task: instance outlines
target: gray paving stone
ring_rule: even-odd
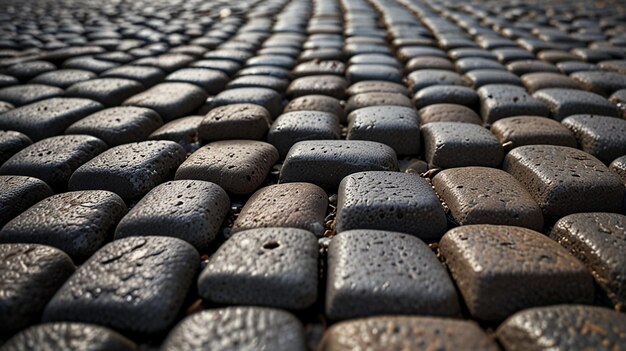
[[[57,87],[40,84],[22,84],[24,85],[19,85],[2,88],[0,90],[0,100],[11,104],[15,106],[20,106],[47,99],[62,96],[64,92],[63,89]]]
[[[506,71],[506,67],[497,61],[493,59],[482,58],[476,57],[470,57],[468,58],[463,58],[456,61],[454,65],[457,71],[464,74],[465,73],[475,70],[485,69]]]
[[[626,216],[612,213],[577,213],[561,218],[552,229],[550,237],[567,249],[570,253],[584,263],[597,282],[607,294],[617,310],[625,311],[626,305],[626,258],[622,253],[626,248]]]
[[[151,133],[163,125],[161,118],[157,113],[150,109],[130,106],[124,107],[114,107],[102,110],[88,116],[71,125],[65,130],[65,134],[85,134],[94,136],[102,140],[109,146],[113,146],[146,140]]]
[[[626,60],[609,60],[607,61],[603,61],[599,63],[598,62],[598,67],[604,70],[615,72],[623,74],[626,74]]]
[[[144,86],[140,83],[134,80],[118,78],[97,78],[76,83],[66,89],[66,95],[72,97],[87,98],[101,103],[106,106],[118,106],[128,98],[145,90]]]
[[[446,220],[444,210],[432,188],[426,181],[416,175],[397,172],[389,172],[374,171],[355,173],[345,177],[339,185],[336,221],[336,232],[341,232],[354,229],[374,229],[400,232],[410,234],[425,240],[438,240],[446,230]]]
[[[130,199],[140,197],[157,185],[172,178],[176,169],[184,160],[186,156],[185,150],[175,142],[167,141],[147,141],[121,145],[110,149],[94,158],[77,169],[70,178],[69,185],[69,190],[81,190],[96,189],[112,191],[125,199]]]
[[[168,140],[176,142],[186,147],[189,144],[198,142],[198,130],[201,123],[205,116],[188,116],[186,117],[179,118],[165,124],[150,134],[148,138],[150,140]]]
[[[423,125],[434,122],[450,122],[469,123],[478,125],[482,125],[482,121],[478,114],[466,106],[455,104],[442,103],[440,104],[434,104],[421,108],[418,112],[420,124]]]
[[[299,64],[293,69],[292,74],[297,78],[314,75],[334,75],[343,76],[345,71],[345,65],[342,61],[334,60],[315,60],[304,62]]]
[[[1,165],[15,154],[24,148],[32,144],[31,139],[27,136],[19,132],[7,130],[7,131],[0,130],[0,165]]]
[[[325,95],[339,99],[343,99],[345,97],[348,86],[347,79],[333,75],[316,75],[314,76],[310,76],[298,78],[292,81],[286,92],[288,97],[295,98],[307,95]]]
[[[82,262],[90,256],[110,239],[117,223],[127,211],[126,206],[121,198],[111,192],[103,191],[79,191],[59,194],[48,197],[37,203],[7,223],[0,232],[0,242],[7,243],[33,243],[47,245],[61,249],[77,262]]]
[[[601,69],[596,65],[591,63],[576,61],[565,61],[563,62],[559,62],[557,65],[561,72],[568,75],[576,72],[587,71],[596,71]]]
[[[521,227],[490,225],[466,225],[449,230],[439,243],[439,249],[458,287],[473,318],[486,321],[499,321],[522,309],[562,303],[589,303],[593,301],[594,295],[593,279],[585,266],[557,243],[538,232]]]
[[[519,60],[513,61],[507,64],[506,67],[509,71],[519,76],[526,74],[533,73],[543,72],[548,73],[560,73],[559,69],[551,63],[545,61],[534,59],[529,60]]]
[[[401,66],[397,59],[391,56],[383,54],[361,54],[357,55],[351,56],[348,62],[350,66],[354,65],[363,64],[367,64],[384,65],[390,67],[401,68]]]
[[[0,278],[3,282],[0,298],[0,326],[5,335],[10,334],[37,322],[45,306],[57,290],[73,272],[75,268],[73,262],[66,254],[59,250],[48,246],[28,244],[0,244]]]
[[[345,351],[363,349],[374,351],[419,349],[429,345],[443,351],[450,351],[464,349],[469,349],[479,351],[495,351],[500,349],[475,322],[444,318],[432,317],[402,316],[382,316],[365,318],[337,323],[329,328],[325,333],[320,346],[321,351]]]
[[[466,86],[468,85],[458,73],[446,70],[432,69],[425,69],[412,72],[406,77],[412,94],[414,94],[423,89],[431,86],[440,85]]]
[[[267,135],[267,141],[275,147],[278,151],[281,159],[284,159],[291,147],[297,142],[305,140],[338,140],[340,137],[340,128],[338,118],[334,115],[326,112],[310,111],[295,111],[282,114],[274,121]]]
[[[227,84],[226,89],[249,88],[262,88],[271,89],[275,91],[280,93],[284,91],[287,87],[289,83],[289,80],[270,76],[258,75],[249,75],[236,78]]]
[[[477,92],[481,102],[480,112],[485,123],[490,124],[500,119],[507,117],[523,115],[545,116],[549,116],[549,111],[542,101],[540,101],[527,93],[523,87],[514,86],[506,84],[491,84],[481,87]]]
[[[575,79],[583,89],[605,96],[609,96],[618,90],[626,88],[626,75],[614,72],[592,71],[587,71],[583,72],[576,72],[571,74],[571,78]]]
[[[454,219],[459,225],[478,224],[494,224],[524,227],[536,230],[542,230],[544,222],[541,209],[535,202],[524,186],[508,173],[498,169],[482,167],[464,167],[460,168],[448,169],[437,174],[432,181],[436,192],[449,208]]]
[[[615,159],[610,165],[610,170],[618,175],[622,180],[625,186],[626,187],[626,155]],[[625,189],[626,192],[626,188]]]
[[[0,87],[4,88],[5,87],[13,86],[19,84],[19,83],[18,79],[12,76],[4,74],[0,74]]]
[[[174,238],[149,236],[127,238],[113,241],[99,250],[68,279],[46,307],[42,318],[43,322],[58,321],[71,321],[97,324],[128,332],[157,333],[165,331],[174,321],[198,269],[199,255],[191,245],[182,240]]]
[[[229,140],[209,143],[192,154],[176,171],[175,179],[192,179],[209,181],[219,185],[227,191],[236,194],[245,194],[253,192],[259,188],[269,173],[273,165],[278,161],[279,155],[275,147],[265,142],[248,140]]]
[[[454,60],[458,60],[464,58],[469,58],[474,57],[485,58],[494,60],[497,59],[496,55],[492,52],[488,50],[475,48],[456,48],[458,49],[453,49],[448,52],[449,57]]]
[[[383,105],[392,106],[401,106],[409,108],[413,107],[411,100],[405,95],[397,93],[375,92],[369,93],[362,93],[350,96],[345,105],[345,112],[348,114],[358,109],[372,106],[379,106]]]
[[[528,91],[528,92],[533,93],[539,90],[549,88],[556,88],[577,89],[581,87],[578,82],[572,78],[566,75],[558,73],[542,72],[532,73],[524,74],[521,78],[522,82]]]
[[[525,49],[516,47],[507,47],[503,48],[499,48],[490,51],[497,56],[497,58],[501,63],[506,64],[512,61],[530,59],[534,59],[534,55],[529,51]]]
[[[21,150],[0,166],[0,174],[30,176],[44,180],[53,190],[60,191],[67,189],[68,182],[73,172],[82,165],[107,149],[107,145],[101,140],[95,137],[87,135],[62,135],[41,140]]]
[[[96,59],[90,56],[84,56],[80,57],[75,57],[68,59],[63,63],[62,68],[69,69],[77,69],[90,71],[98,74],[110,69],[117,67],[119,64],[107,61],[101,60]]]
[[[271,117],[268,111],[261,106],[252,104],[231,104],[212,109],[202,121],[198,127],[198,135],[205,141],[211,141],[235,139],[245,139],[260,140],[264,138],[269,128]]]
[[[346,76],[351,83],[368,80],[375,80],[388,81],[398,83],[402,83],[402,78],[403,78],[401,70],[395,67],[377,64],[352,64],[346,71]]]
[[[559,217],[578,212],[619,212],[622,205],[623,193],[623,186],[618,176],[610,172],[604,164],[594,157],[580,150],[562,146],[544,145],[530,145],[517,148],[508,153],[503,163],[503,169],[511,174],[523,184],[539,205],[546,216]]]
[[[323,95],[305,95],[291,100],[285,107],[283,112],[285,113],[297,111],[317,111],[330,113],[336,116],[341,123],[345,124],[346,120],[343,106],[339,99]]]
[[[42,84],[50,86],[54,86],[65,89],[74,84],[80,82],[96,78],[98,76],[94,73],[89,71],[72,69],[60,69],[40,74],[28,82],[31,83]]]
[[[305,333],[301,323],[296,317],[282,310],[259,307],[227,307],[218,309],[202,311],[188,317],[178,324],[169,334],[162,347],[163,351],[220,349],[226,351],[233,351],[245,349],[263,349],[281,351],[306,351]]]
[[[9,102],[0,101],[0,114],[7,111],[11,110],[15,108],[12,104],[8,103]]]
[[[512,143],[511,148],[527,145],[543,145],[541,144],[566,146],[574,148],[577,148],[577,142],[574,136],[564,125],[559,122],[549,118],[537,116],[516,116],[501,119],[497,121],[492,125],[490,130],[498,139],[503,144],[510,142]]]
[[[158,56],[154,56],[141,58],[135,61],[131,62],[132,65],[143,66],[157,67],[166,72],[172,72],[176,70],[184,67],[195,60],[194,57],[187,55],[183,54],[171,53],[167,53]]]
[[[326,213],[328,201],[328,197],[324,190],[311,183],[293,183],[272,185],[260,189],[253,194],[243,207],[232,228],[232,233],[250,229],[271,227],[290,228],[298,228],[310,231],[320,237],[324,232],[324,220]]]
[[[626,341],[625,331],[626,315],[601,307],[577,305],[561,305],[539,308],[535,308],[522,311],[512,316],[497,329],[496,336],[503,347],[506,351],[529,350],[545,350],[547,345],[560,349],[619,349]]]
[[[265,75],[285,79],[290,79],[291,75],[290,71],[279,67],[273,66],[254,66],[250,67],[243,68],[237,72],[236,76],[238,77],[242,76],[253,75]]]
[[[609,100],[623,110],[626,106],[626,89],[620,89],[612,94],[609,98]]]
[[[28,80],[40,74],[56,70],[57,68],[53,63],[45,61],[39,60],[34,60],[36,61],[24,62],[15,64],[3,70],[3,73],[7,75],[12,76],[23,82]]]
[[[347,140],[366,140],[379,142],[387,145],[393,148],[397,155],[414,155],[419,152],[420,144],[420,133],[419,118],[415,110],[411,107],[383,105],[366,107],[355,110],[349,114],[347,118],[348,122]]]
[[[328,253],[328,271],[325,312],[331,320],[340,320],[377,315],[391,315],[414,314],[452,317],[459,314],[458,298],[453,284],[445,269],[428,246],[416,237],[400,233],[372,230],[353,230],[340,233],[331,240]]]
[[[123,238],[131,236],[146,236],[151,235],[175,237],[186,241],[194,246],[198,251],[203,252],[207,250],[210,244],[215,238],[230,208],[230,200],[227,194],[221,187],[209,182],[194,180],[178,180],[162,184],[154,188],[147,194],[121,219],[115,231],[115,239]]]
[[[211,105],[212,108],[214,108],[226,105],[247,103],[248,104],[255,104],[261,106],[267,110],[273,118],[277,117],[281,112],[283,108],[280,94],[272,89],[264,88],[238,88],[234,89],[229,89],[222,92],[215,97]]]
[[[211,257],[206,267],[199,277],[198,286],[200,296],[209,301],[228,304],[264,306],[298,310],[308,308],[316,301],[318,288],[318,240],[312,233],[305,230],[292,228],[257,228],[236,233],[223,244],[219,248]]]
[[[137,81],[147,87],[151,87],[159,83],[165,79],[165,73],[160,69],[155,67],[139,66],[126,65],[113,68],[105,71],[100,74],[100,77],[106,78],[105,77],[129,79]]]
[[[164,121],[168,121],[191,114],[204,103],[208,96],[202,89],[193,84],[185,83],[168,82],[159,84],[143,92],[133,96],[124,101],[123,106],[133,106],[149,108],[155,111],[161,116]]]
[[[606,164],[610,164],[616,158],[626,154],[626,120],[619,118],[605,116],[589,115],[574,115],[566,118],[562,121],[563,125],[570,129],[576,138],[582,150],[594,156]]]
[[[79,350],[102,351],[114,350],[123,351],[132,351],[137,349],[137,346],[130,340],[118,333],[108,328],[91,324],[77,323],[59,322],[57,323],[48,323],[36,325],[22,331],[14,336],[3,345],[3,351],[18,351],[39,350],[43,351],[54,350]]]
[[[475,90],[471,88],[463,86],[449,86],[445,85],[439,86],[436,85],[422,89],[414,96],[413,101],[416,108],[420,109],[430,105],[446,103],[451,104],[457,104],[466,106],[473,108],[478,105],[479,99]]]
[[[406,63],[405,68],[406,71],[409,72],[426,69],[437,69],[455,71],[455,66],[449,59],[441,57],[431,56],[422,56],[420,57],[413,57]]]
[[[468,84],[477,89],[487,85],[504,85],[523,86],[522,82],[518,76],[512,73],[506,71],[490,69],[476,69],[478,70],[473,70],[464,74],[463,77],[468,83]]]
[[[68,126],[84,117],[93,113],[103,108],[101,104],[91,100],[79,98],[51,98],[16,108],[0,114],[0,129],[17,131],[23,133],[34,141],[61,134]]]
[[[594,93],[573,89],[550,88],[537,91],[532,96],[541,101],[548,107],[551,113],[551,117],[559,121],[571,115],[578,114],[591,114],[620,117],[621,113],[616,106],[603,97]]]
[[[421,128],[425,149],[425,159],[431,165],[444,168],[449,168],[470,166],[499,167],[504,156],[504,151],[502,146],[495,137],[489,130],[477,125],[467,123],[449,122],[434,122],[425,125]]]
[[[364,171],[398,171],[397,157],[393,149],[386,145],[376,142],[351,140],[349,141],[304,141],[296,143],[291,149],[286,157],[280,173],[280,183],[301,182],[310,182],[326,188],[335,189],[344,177],[353,173]]]
[[[205,68],[222,71],[224,73],[229,76],[233,75],[241,68],[241,64],[237,62],[230,60],[225,59],[219,60],[212,59],[210,60],[202,60],[196,61],[189,65],[189,67]]]
[[[170,82],[183,82],[197,85],[204,90],[207,94],[212,95],[217,94],[223,90],[229,78],[226,74],[220,71],[203,68],[183,68],[168,75],[165,79]]]
[[[349,96],[355,95],[363,93],[395,93],[405,95],[409,95],[408,89],[403,85],[396,83],[384,81],[372,80],[367,81],[363,81],[355,83],[349,86],[346,92]]]
[[[19,214],[33,205],[47,197],[53,195],[52,189],[40,179],[24,176],[0,176],[0,228]]]

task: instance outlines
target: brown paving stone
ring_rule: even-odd
[[[231,104],[212,109],[202,121],[198,127],[198,133],[201,139],[205,141],[210,141],[234,139],[245,139],[260,140],[264,138],[270,125],[271,117],[268,111],[261,106],[253,104]]]
[[[420,123],[422,126],[428,123],[437,122],[452,122],[469,123],[478,125],[482,125],[482,121],[478,114],[471,109],[463,105],[442,103],[443,104],[435,104],[424,107],[418,111]]]
[[[503,144],[511,142],[511,148],[527,145],[543,145],[541,144],[566,146],[574,148],[577,148],[577,141],[573,134],[562,124],[549,118],[538,116],[516,116],[501,119],[497,121],[492,125],[490,130],[498,139]]]

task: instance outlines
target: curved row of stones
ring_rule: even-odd
[[[393,0],[289,0],[121,2],[114,5],[69,1],[1,5],[0,19],[0,181],[0,349],[181,350],[218,349],[327,350],[432,348],[486,350],[619,348],[626,344],[626,255],[626,123],[623,106],[626,101],[626,9],[617,2],[608,7],[586,5],[583,14],[572,16],[573,5]]]

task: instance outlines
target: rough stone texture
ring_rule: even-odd
[[[346,76],[351,83],[355,83],[361,81],[373,80],[388,81],[396,83],[402,83],[403,76],[401,70],[395,67],[378,64],[370,64],[360,63],[350,65],[346,72]]]
[[[84,117],[93,113],[103,108],[101,104],[91,100],[79,98],[51,98],[16,108],[0,114],[0,128],[2,129],[18,131],[25,134],[34,141],[61,134],[68,126]]]
[[[193,179],[209,181],[218,184],[227,191],[236,194],[244,194],[253,192],[262,184],[274,164],[279,159],[278,151],[271,145],[262,141],[240,140],[217,141],[206,145],[195,152],[176,170],[176,179]]]
[[[539,205],[546,216],[559,217],[578,212],[619,212],[621,207],[624,186],[617,175],[611,173],[605,165],[594,157],[582,151],[564,146],[542,145],[521,146],[508,153],[503,164],[503,169],[512,175],[523,184]]]
[[[187,83],[168,82],[159,84],[143,92],[133,96],[123,102],[123,106],[135,106],[149,108],[155,111],[161,116],[164,121],[169,121],[192,113],[204,103],[208,96],[203,90],[195,85]]]
[[[162,332],[171,325],[177,315],[198,268],[199,257],[197,251],[189,244],[177,238],[148,236],[127,238],[114,241],[103,247],[75,272],[56,294],[44,310],[43,321],[68,321],[93,323],[129,332],[150,333]]]
[[[346,118],[342,104],[338,99],[332,97],[321,95],[305,95],[291,100],[285,107],[283,112],[285,113],[297,111],[317,111],[330,113],[336,116],[338,120],[345,124]]]
[[[336,60],[314,60],[301,63],[294,68],[292,73],[297,78],[306,76],[317,75],[322,75],[331,74],[340,76],[344,75],[345,68],[345,64],[343,62]]]
[[[593,350],[619,350],[626,342],[626,315],[606,308],[580,305],[562,305],[548,307],[528,309],[512,316],[499,327],[496,334],[499,341],[506,351],[525,351],[546,350],[550,348],[564,350]]]
[[[97,76],[95,73],[83,70],[67,69],[61,69],[40,74],[31,80],[30,83],[42,84],[51,86],[55,86],[64,89],[76,83],[96,78]]]
[[[273,123],[267,135],[267,141],[275,147],[278,151],[281,159],[284,159],[291,147],[297,142],[305,140],[336,140],[340,139],[340,128],[338,118],[334,115],[326,112],[308,111],[295,111],[280,115]]]
[[[617,310],[626,311],[626,258],[623,254],[626,249],[626,216],[612,213],[577,213],[561,218],[552,229],[550,237],[562,245],[574,256],[585,264],[597,282],[607,294]]]
[[[543,218],[541,209],[535,202],[526,189],[513,176],[499,169],[480,167],[461,167],[442,171],[435,176],[432,181],[438,195],[447,205],[454,219],[459,225],[476,224],[496,224],[517,226],[538,230],[543,229]]]
[[[498,347],[475,322],[433,317],[386,316],[366,318],[342,322],[331,326],[325,333],[320,347],[321,351],[339,351],[362,350],[378,351],[397,350],[415,350],[427,347],[443,351],[453,351],[463,349],[481,351],[498,351]]]
[[[425,69],[412,72],[407,76],[408,84],[413,95],[420,90],[431,86],[440,85],[451,85],[466,86],[468,85],[458,73],[452,71],[436,69]]]
[[[238,77],[229,82],[226,86],[227,89],[246,88],[266,88],[274,90],[280,93],[284,91],[287,87],[289,83],[289,80],[270,76],[258,75],[248,75],[244,76]]]
[[[242,209],[233,226],[232,233],[249,229],[269,227],[288,227],[305,229],[319,236],[324,233],[324,222],[328,201],[328,197],[324,190],[313,184],[303,183],[290,183],[273,185],[259,189],[253,194]]]
[[[37,60],[36,61],[24,62],[15,64],[3,70],[3,73],[16,78],[21,81],[26,81],[40,74],[51,71],[55,70],[57,67],[53,63],[45,61]]]
[[[626,188],[626,155],[615,159],[610,165],[610,170],[615,173],[621,178],[623,183]]]
[[[46,183],[39,179],[25,176],[0,176],[0,228],[16,216],[28,208],[47,197],[53,195],[53,191]]]
[[[279,115],[283,108],[280,94],[272,89],[264,88],[238,88],[225,90],[217,95],[213,100],[211,106],[213,108],[226,105],[239,104],[253,104],[258,105],[266,109],[273,118]]]
[[[136,198],[141,196],[157,185],[172,178],[176,169],[184,160],[186,156],[185,150],[175,142],[169,141],[146,141],[142,142],[121,145],[110,149],[78,168],[71,177],[69,183],[69,189],[74,190],[99,189],[112,191],[126,199]]]
[[[235,139],[246,139],[259,140],[263,139],[267,132],[271,121],[271,117],[268,111],[261,106],[252,104],[231,104],[212,109],[202,121],[198,127],[198,135],[205,141],[211,141]]]
[[[223,244],[211,257],[207,266],[200,275],[198,283],[199,294],[205,299],[214,302],[228,304],[266,306],[287,309],[303,309],[309,307],[316,301],[318,288],[318,245],[317,238],[306,230],[291,228],[257,228],[236,233]]]
[[[478,114],[466,106],[458,104],[440,103],[442,104],[433,104],[422,108],[418,111],[420,124],[423,125],[433,122],[452,122],[469,123],[478,125],[482,125],[482,121]]]
[[[57,87],[39,84],[26,84],[22,85],[19,85],[2,88],[0,90],[0,101],[4,101],[16,106],[20,106],[42,100],[61,96],[64,92],[63,90]]]
[[[475,90],[469,87],[463,86],[452,86],[444,85],[440,86],[436,85],[422,89],[414,95],[413,101],[416,108],[420,109],[427,106],[435,104],[457,104],[466,106],[473,108],[478,105],[479,99]]]
[[[29,208],[7,223],[0,232],[0,243],[33,243],[47,245],[61,249],[77,262],[83,262],[102,246],[111,239],[115,227],[127,210],[126,205],[120,197],[108,191],[94,190],[96,191],[86,191],[68,192],[48,197]]]
[[[428,69],[437,69],[455,71],[455,66],[449,59],[441,57],[431,56],[421,56],[412,58],[406,63],[405,68],[407,72],[412,72],[417,70]]]
[[[532,73],[524,74],[521,78],[523,84],[530,93],[533,93],[539,90],[549,88],[555,88],[578,89],[580,86],[577,81],[564,74],[544,72],[540,72],[538,73]]]
[[[548,116],[549,112],[546,106],[541,102],[529,95],[524,88],[510,85],[490,84],[477,89],[481,104],[480,112],[484,121],[490,124],[500,119],[507,117],[523,115]]]
[[[364,93],[382,92],[391,93],[396,93],[404,95],[409,95],[408,89],[403,85],[396,83],[384,81],[372,80],[368,80],[355,83],[349,86],[346,92],[349,96]]]
[[[44,139],[24,148],[0,166],[0,174],[9,175],[18,175],[31,176],[43,180],[54,190],[61,191],[66,190],[71,174],[79,167],[107,149],[107,145],[101,140],[95,137],[87,135],[62,135]]]
[[[121,66],[113,68],[101,73],[99,77],[106,77],[130,79],[137,81],[144,85],[146,87],[151,87],[159,83],[165,79],[165,73],[161,69],[154,67],[127,65],[129,66]]]
[[[217,349],[227,351],[248,350],[303,351],[307,349],[304,330],[300,321],[295,316],[281,310],[259,307],[228,307],[199,312],[188,317],[181,322],[170,332],[161,349],[165,351],[188,350],[208,350]]]
[[[223,90],[229,77],[224,73],[220,71],[202,68],[184,68],[170,74],[166,77],[166,81],[173,82],[182,82],[197,85],[210,95],[214,95],[217,94]]]
[[[551,63],[535,59],[530,60],[518,60],[508,63],[506,67],[509,71],[519,76],[532,73],[559,73],[559,69]]]
[[[55,323],[48,323],[36,325],[22,331],[14,336],[4,344],[2,346],[3,351],[22,351],[39,350],[43,351],[64,350],[78,350],[101,351],[117,350],[120,351],[133,351],[138,348],[133,342],[120,334],[108,328],[91,324],[60,322]]]
[[[571,115],[580,114],[590,114],[612,116],[619,117],[621,113],[616,106],[603,97],[594,93],[573,89],[549,88],[540,90],[534,93],[533,97],[543,102],[549,109],[553,118],[559,121]]]
[[[480,69],[468,72],[462,77],[467,81],[469,85],[477,89],[487,85],[503,85],[522,86],[522,82],[518,76],[512,73],[506,71],[489,69]]]
[[[0,279],[3,283],[0,287],[0,327],[5,335],[12,333],[37,322],[45,306],[57,290],[73,272],[75,268],[73,262],[66,254],[59,250],[48,246],[28,244],[0,244]]]
[[[456,70],[461,73],[466,73],[475,70],[485,69],[506,71],[506,67],[500,63],[492,59],[481,58],[477,57],[467,57],[469,58],[458,59],[455,63]]]
[[[296,98],[302,96],[316,94],[330,96],[338,99],[342,99],[345,97],[348,84],[345,78],[332,75],[317,75],[313,76],[310,76],[298,78],[292,81],[286,92],[289,97]]]
[[[591,115],[574,115],[563,119],[562,124],[571,130],[583,150],[601,160],[606,164],[610,164],[616,158],[626,154],[626,120],[614,117]]]
[[[221,187],[209,182],[194,180],[178,180],[162,184],[154,188],[139,201],[118,224],[115,233],[115,239],[133,236],[146,236],[150,235],[171,236],[184,240],[193,245],[198,251],[203,252],[207,250],[210,244],[215,238],[230,208],[230,200],[227,194]]]
[[[434,166],[445,168],[472,166],[499,167],[504,156],[503,147],[489,130],[477,125],[465,123],[451,122],[434,122],[424,125],[421,129],[425,147],[425,158],[428,163]]]
[[[341,232],[354,229],[375,229],[407,233],[428,241],[439,239],[446,230],[446,219],[444,210],[432,188],[425,180],[415,175],[406,173],[373,171],[355,173],[345,177],[339,186],[336,221],[336,232]]]
[[[431,250],[418,238],[400,233],[372,230],[353,230],[341,233],[333,238],[328,249],[328,271],[325,312],[330,319],[340,320],[377,315],[412,314],[442,316],[455,316],[459,314],[459,305],[455,288],[445,269]]]
[[[14,109],[14,106],[8,102],[0,101],[0,114],[4,112],[6,112],[10,110]]]
[[[390,106],[400,106],[410,108],[412,108],[412,102],[407,96],[398,93],[376,92],[370,93],[361,93],[352,96],[347,100],[345,110],[348,114],[358,109],[373,106],[379,106],[383,105]]]
[[[577,147],[577,142],[574,136],[565,126],[558,122],[549,118],[534,116],[518,116],[500,119],[492,125],[490,130],[502,144],[512,142],[511,148],[527,145],[540,145],[542,144],[568,146],[573,148]]]
[[[65,134],[85,134],[94,136],[102,140],[110,147],[146,140],[151,133],[163,125],[161,118],[157,113],[150,109],[138,107],[127,106],[125,107],[114,107],[99,111],[82,119],[68,127],[65,131]]]
[[[120,105],[125,100],[130,97],[141,92],[145,89],[142,84],[134,80],[118,78],[99,78],[76,83],[66,89],[66,96],[86,98],[99,102],[108,107]]]
[[[304,141],[296,143],[290,150],[286,158],[280,173],[280,183],[301,182],[310,182],[326,188],[335,189],[344,177],[350,174],[363,171],[398,171],[397,157],[393,149],[386,145],[380,143],[368,141],[353,141]]]
[[[526,228],[492,225],[466,225],[449,230],[439,243],[439,249],[459,289],[472,316],[477,319],[488,321],[500,321],[518,311],[526,308],[564,303],[589,303],[593,301],[594,295],[593,279],[585,266],[557,243],[540,233]]]
[[[28,146],[32,144],[32,140],[25,135],[19,132],[13,131],[4,131],[0,130],[0,165],[1,165],[10,158],[16,153]]]
[[[150,134],[148,138],[150,140],[168,140],[184,144],[193,143],[197,141],[197,137],[199,126],[204,118],[204,116],[190,116],[176,119],[165,124]]]
[[[626,88],[626,75],[614,72],[594,71],[586,71],[584,72],[576,72],[571,74],[571,78],[575,79],[580,85],[584,89],[607,97],[619,90]]]

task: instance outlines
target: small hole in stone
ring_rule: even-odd
[[[271,250],[276,248],[279,247],[279,243],[275,241],[270,241],[272,242],[265,243],[263,246],[264,249],[268,249]]]

